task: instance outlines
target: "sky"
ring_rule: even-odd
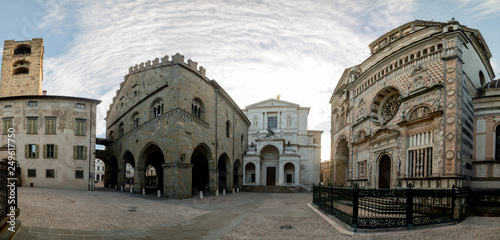
[[[344,70],[365,60],[370,55],[368,44],[392,29],[416,19],[445,22],[454,18],[463,25],[480,30],[494,57],[490,59],[496,75],[500,75],[500,0],[456,0],[452,1],[420,0],[391,1],[383,0],[319,0],[313,1],[291,0],[217,0],[181,1],[145,0],[128,1],[120,0],[92,1],[72,0],[25,0],[21,1],[2,1],[0,11],[0,40],[22,40],[43,37],[45,49],[43,90],[47,90],[49,95],[62,95],[98,99],[102,101],[97,110],[97,137],[105,137],[105,116],[113,97],[131,66],[168,55],[181,54],[207,69],[207,77],[216,80],[242,109],[257,102],[281,95],[281,99],[311,108],[308,121],[308,129],[324,131],[322,137],[322,160],[330,159],[330,107],[329,100],[336,85]]]

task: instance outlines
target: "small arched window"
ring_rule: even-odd
[[[414,60],[414,54],[411,54],[410,57],[410,61],[413,60]]]
[[[226,121],[226,137],[228,137],[229,139],[230,135],[230,122],[228,121]]]
[[[479,74],[479,78],[481,86],[483,86],[485,83],[485,78],[483,73],[480,69]]]
[[[120,137],[124,135],[124,124],[122,121],[119,125],[119,127],[118,131],[119,137]]]
[[[27,45],[21,45],[17,46],[14,50],[14,55],[25,54],[30,54],[31,52],[31,46]]]
[[[430,51],[431,53],[435,51],[435,46],[431,46]]]
[[[437,47],[438,52],[440,50],[442,50],[443,46],[442,44],[438,44]]]
[[[154,101],[152,106],[151,107],[152,118],[155,118],[161,116],[163,113],[164,115],[164,104],[162,100],[160,99],[158,99]]]
[[[424,55],[428,54],[428,50],[426,49],[423,50],[423,55]]]
[[[495,158],[496,160],[500,160],[500,125],[497,125],[495,133],[496,137],[495,142]]]
[[[419,50],[416,55],[417,58],[421,57],[421,52]]]
[[[15,62],[12,64],[12,75],[23,74],[29,74],[29,70],[30,62],[24,60],[20,60]]]
[[[139,125],[139,114],[140,113],[136,112],[132,115],[131,121],[133,124],[133,128],[137,128]]]
[[[191,113],[195,116],[201,119],[204,119],[204,115],[205,109],[202,101],[198,98],[194,98],[192,101],[192,106]]]

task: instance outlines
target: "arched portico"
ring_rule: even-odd
[[[118,162],[115,156],[111,157],[109,161],[105,161],[105,181],[104,186],[114,188],[118,183]]]
[[[198,194],[200,190],[206,193],[210,192],[209,164],[209,160],[211,155],[210,151],[208,147],[204,145],[200,145],[195,148],[191,156],[190,162],[192,165],[192,194]]]
[[[261,159],[261,177],[260,181],[263,185],[272,186],[276,186],[278,174],[277,170],[279,169],[279,151],[277,147],[272,145],[267,145],[263,147],[260,153]]]
[[[232,190],[232,180],[231,176],[232,174],[230,160],[227,154],[225,153],[224,153],[219,157],[217,166],[218,180],[218,188],[220,193],[224,189],[226,189],[226,191]]]
[[[134,179],[135,163],[134,157],[131,152],[128,151],[124,154],[123,159],[125,163],[125,171],[123,172],[125,181],[124,187],[125,189],[129,189],[134,183]]]
[[[259,178],[257,177],[259,174],[257,171],[259,170],[254,163],[250,162],[246,164],[244,168],[244,185],[256,185],[260,184],[258,183],[257,182]]]
[[[139,182],[133,185],[140,188],[134,190],[134,192],[139,192],[143,190],[141,189],[146,189],[147,192],[157,192],[157,190],[161,190],[162,194],[164,191],[164,182],[163,165],[165,162],[163,153],[161,149],[155,144],[147,144],[144,148],[141,155],[139,165],[136,171],[138,172],[133,174],[138,176],[134,179]],[[154,174],[150,174],[152,169]],[[150,172],[146,171],[150,169]]]

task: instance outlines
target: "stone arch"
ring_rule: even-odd
[[[272,186],[276,185],[278,181],[278,175],[279,161],[279,157],[280,151],[278,147],[273,144],[269,144],[262,147],[260,151],[261,163],[260,178],[261,176],[260,182],[263,183],[265,182],[265,185]]]
[[[221,154],[217,162],[217,169],[218,177],[217,175],[218,181],[218,188],[221,193],[223,189],[227,190],[232,188],[231,184],[232,180],[228,177],[231,176],[231,168],[232,170],[230,158],[227,154],[228,153],[224,153],[222,154]]]
[[[137,177],[134,178],[140,182],[133,185],[140,188],[135,191],[138,192],[143,190],[141,189],[146,189],[146,192],[151,192],[156,193],[159,189],[163,194],[164,190],[164,180],[163,165],[165,162],[164,155],[162,150],[157,143],[149,142],[151,143],[146,144],[141,151],[139,161],[137,165],[136,171]],[[149,175],[147,170],[150,170],[153,169],[153,175]]]
[[[12,75],[23,74],[29,74],[29,70],[30,62],[25,60],[19,60],[12,63]]]
[[[252,162],[250,162],[245,165],[245,177],[244,181],[249,184],[256,183],[256,167],[254,163]]]
[[[31,47],[30,45],[22,44],[23,45],[18,45],[14,47],[13,51],[13,55],[27,54],[31,54]]]
[[[484,84],[485,86],[486,81],[485,83],[485,78],[483,73],[480,69],[479,72],[479,76],[480,84],[481,88]]]
[[[153,119],[160,116],[164,114],[164,101],[162,98],[158,97],[151,102],[150,108],[150,112],[151,114],[150,119]]]
[[[431,107],[430,107],[426,104],[421,104],[416,106],[415,106],[410,110],[408,115],[407,117],[408,121],[414,120],[423,117],[428,116],[432,111]]]
[[[261,145],[257,151],[258,152],[261,154],[262,154],[263,149],[269,146],[271,146],[277,149],[278,150],[278,154],[282,153],[283,152],[282,148],[278,143],[272,142],[266,145]]]
[[[196,97],[192,99],[192,106],[191,113],[197,117],[203,120],[204,120],[205,116],[205,107],[203,102],[200,98]]]
[[[347,140],[347,136],[341,135],[338,141],[335,149],[335,153],[333,157],[334,159],[335,176],[334,181],[334,185],[344,185],[346,184],[348,164],[349,164],[349,148]]]
[[[123,172],[125,181],[124,187],[125,189],[129,189],[134,183],[134,176],[136,163],[135,165],[135,159],[133,155],[130,151],[127,150],[123,155],[123,157],[122,158],[125,165],[125,171]]]
[[[391,174],[392,166],[391,168],[392,157],[387,153],[383,153],[379,155],[378,160],[377,168],[378,178],[377,180],[378,188],[383,188],[390,189],[391,187]]]
[[[288,162],[283,165],[284,180],[283,178],[285,185],[294,185],[295,181],[296,182],[295,169],[297,166],[291,162]]]
[[[192,193],[195,194],[199,193],[199,191],[210,192],[210,173],[209,175],[210,168],[210,164],[212,161],[212,154],[207,144],[201,143],[192,151],[190,163],[193,165],[192,170]]]
[[[394,118],[398,111],[400,103],[401,103],[400,96],[402,96],[400,92],[397,88],[393,86],[389,86],[379,91],[373,99],[370,110],[371,116],[372,121],[377,125],[381,125],[385,124]]]
[[[234,163],[233,166],[233,187],[242,189],[243,181],[243,170],[241,162],[238,158]]]

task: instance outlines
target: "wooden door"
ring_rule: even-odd
[[[276,167],[267,167],[266,176],[266,185],[269,186],[275,186],[276,174]]]

